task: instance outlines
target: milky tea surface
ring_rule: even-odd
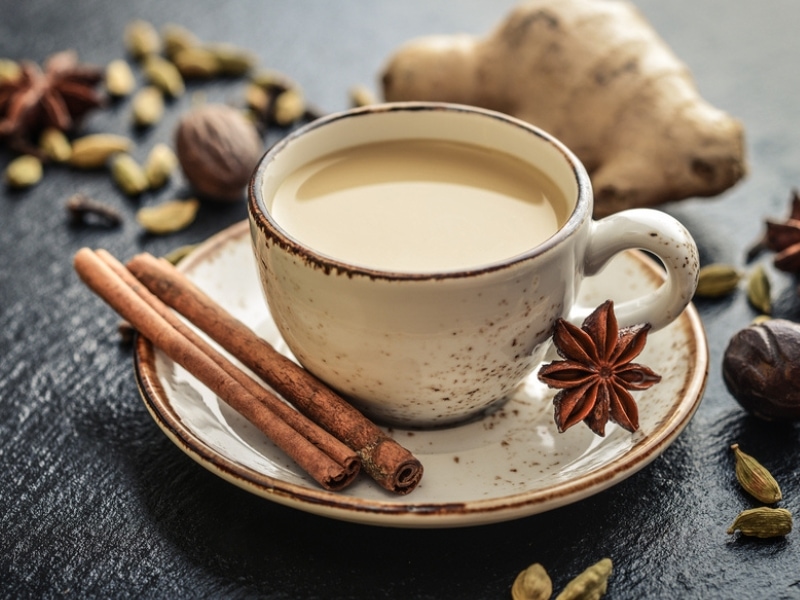
[[[568,219],[568,204],[562,193],[542,171],[509,155],[476,146],[444,141],[416,139],[373,143],[328,154],[296,170],[279,185],[272,203],[272,216],[288,234],[320,253],[351,264],[377,269],[416,273],[458,270],[483,266],[524,253],[553,235]]]

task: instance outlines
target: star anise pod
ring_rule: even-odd
[[[800,273],[800,195],[796,189],[792,191],[790,214],[786,221],[778,222],[771,220],[766,221],[767,228],[764,240],[764,246],[775,253],[773,260],[775,267],[786,272]]]
[[[22,61],[19,76],[12,80],[0,83],[0,138],[8,138],[14,143],[27,143],[44,128],[53,127],[66,132],[73,129],[79,119],[92,109],[102,105],[102,96],[94,89],[102,78],[102,68],[79,64],[76,51],[66,50],[53,55],[46,60],[43,71],[35,62]]]
[[[554,399],[556,425],[560,433],[583,420],[596,435],[605,436],[605,426],[609,419],[632,433],[638,429],[638,408],[629,390],[645,390],[660,381],[661,377],[644,365],[631,362],[645,347],[649,323],[619,329],[612,302],[608,300],[587,317],[580,328],[563,319],[556,321],[553,338],[557,351],[565,360],[552,362],[541,367],[538,374],[540,380],[549,386],[560,390]]]

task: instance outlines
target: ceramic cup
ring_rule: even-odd
[[[249,185],[249,214],[252,242],[263,290],[272,317],[290,350],[304,367],[348,398],[365,413],[383,423],[404,426],[427,427],[453,423],[478,414],[507,397],[543,360],[555,321],[561,316],[579,324],[594,307],[576,307],[576,296],[585,276],[596,275],[615,254],[634,247],[656,254],[666,267],[666,281],[657,290],[615,306],[620,326],[649,322],[655,331],[671,323],[689,303],[696,287],[698,263],[696,246],[687,230],[672,217],[651,209],[633,209],[596,221],[592,219],[593,199],[589,176],[579,160],[558,140],[525,122],[494,112],[471,107],[437,103],[398,103],[371,106],[323,117],[288,135],[265,153]],[[435,272],[394,272],[354,265],[322,253],[290,236],[270,212],[276,189],[291,172],[329,153],[370,143],[398,139],[420,139],[467,143],[511,154],[547,173],[567,198],[571,207],[566,223],[549,238],[515,257],[462,270]]]

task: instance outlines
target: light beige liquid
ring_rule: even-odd
[[[429,140],[403,140],[376,143],[337,152],[316,160],[292,173],[277,189],[271,210],[275,219],[287,233],[318,252],[348,263],[378,269],[411,272],[447,271],[481,266],[518,255],[536,246],[554,234],[568,219],[568,204],[562,193],[546,175],[529,164],[508,155],[471,145]]]

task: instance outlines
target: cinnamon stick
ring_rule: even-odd
[[[253,394],[242,383],[173,326],[133,289],[131,280],[126,281],[118,274],[126,268],[105,252],[102,257],[87,248],[83,248],[74,256],[74,267],[84,283],[113,308],[135,328],[174,361],[184,367],[221,398],[265,434],[326,490],[340,490],[350,484],[358,473],[358,462],[350,460],[343,466],[289,425],[263,402],[263,396]],[[142,288],[138,281],[133,287]]]
[[[306,370],[278,352],[268,343],[217,304],[171,264],[145,253],[136,256],[128,262],[128,268],[150,291],[193,323],[249,368],[295,407],[357,452],[361,458],[363,470],[384,488],[399,494],[407,494],[414,489],[422,477],[423,467],[415,457],[326,385]]]

